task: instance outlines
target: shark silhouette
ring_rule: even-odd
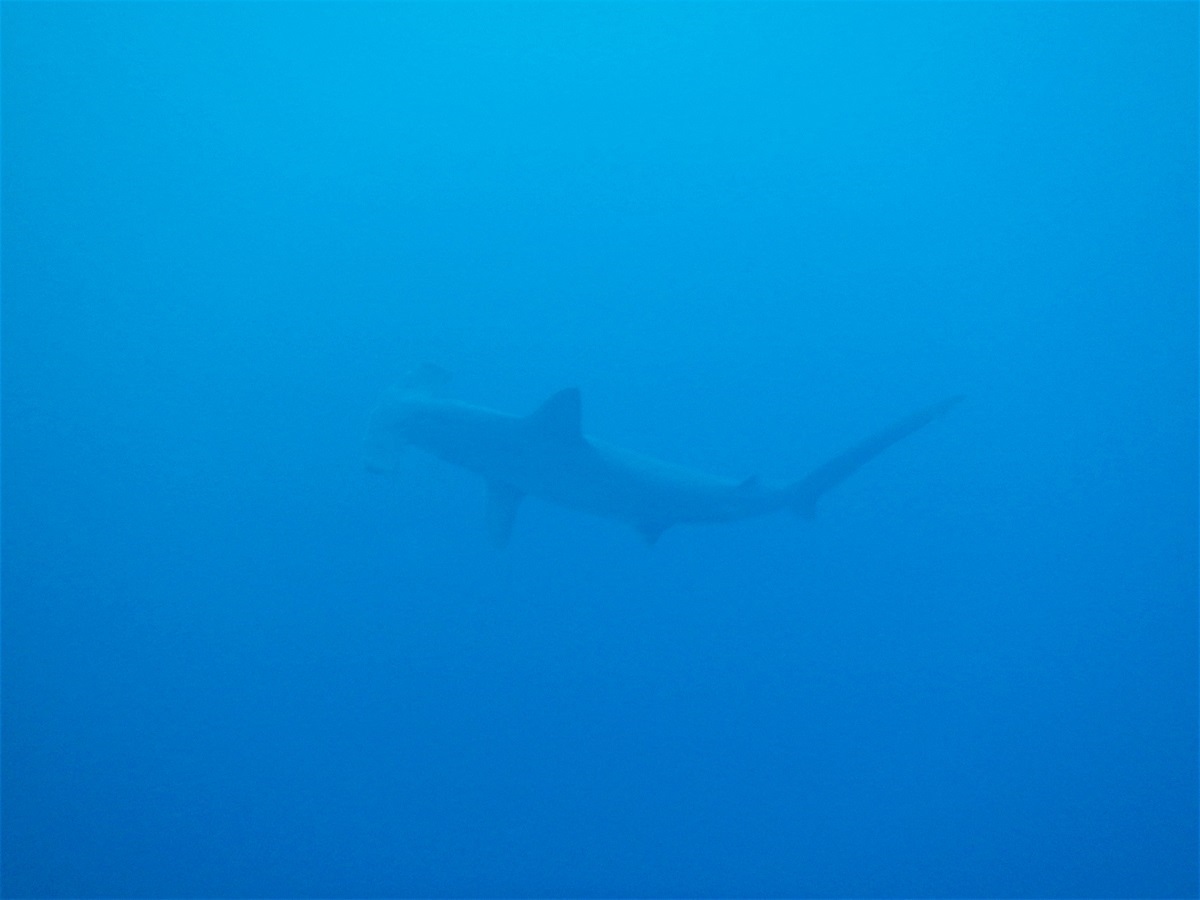
[[[530,415],[518,416],[436,397],[434,392],[450,378],[443,370],[427,364],[389,392],[372,417],[367,439],[367,469],[383,473],[392,470],[398,450],[409,445],[484,476],[487,487],[486,523],[492,544],[503,549],[509,542],[519,504],[526,495],[632,524],[650,545],[675,524],[725,522],[786,510],[811,518],[818,499],[884,450],[947,412],[962,396],[953,397],[907,416],[833,458],[794,483],[769,485],[752,476],[741,481],[718,477],[662,461],[591,439],[582,432],[580,391],[571,387],[555,393]]]

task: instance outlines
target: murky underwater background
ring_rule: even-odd
[[[3,7],[3,892],[7,897],[750,896],[1195,897],[1197,893],[1197,8],[1195,4],[412,3],[8,4]],[[387,479],[363,472],[360,440],[386,386],[425,359],[455,372],[454,397],[519,413],[569,384],[582,388],[586,431],[599,438],[730,477],[794,478],[898,416],[958,392],[968,401],[831,492],[812,523],[784,515],[721,527],[672,529],[650,550],[631,528],[529,501],[506,553],[487,546],[479,478],[414,453]]]

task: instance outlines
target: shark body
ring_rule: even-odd
[[[373,471],[390,471],[397,449],[410,445],[484,477],[488,491],[486,517],[490,541],[499,548],[508,545],[521,499],[531,495],[566,507],[629,523],[652,545],[666,529],[676,524],[726,522],[786,510],[810,517],[820,496],[893,444],[944,414],[962,398],[955,397],[907,416],[837,456],[795,482],[770,485],[754,477],[738,481],[671,464],[587,437],[582,431],[580,393],[576,387],[558,391],[531,414],[519,416],[432,396],[431,388],[446,379],[441,371],[427,366],[405,384],[391,392],[373,416],[367,440],[367,468]]]

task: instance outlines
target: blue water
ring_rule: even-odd
[[[3,8],[3,887],[6,897],[793,896],[1183,897],[1197,894],[1197,4],[8,3]],[[671,529],[652,550],[627,526],[528,500],[507,552],[487,546],[480,478],[414,452],[390,478],[363,472],[360,441],[384,389],[422,360],[453,370],[452,397],[511,412],[530,411],[558,388],[580,386],[589,435],[732,478],[793,479],[894,419],[957,392],[969,399],[829,493],[812,523],[785,514],[728,525]]]

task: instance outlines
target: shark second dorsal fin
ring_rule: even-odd
[[[506,483],[497,481],[488,481],[486,520],[489,538],[493,546],[499,549],[505,548],[509,542],[522,493],[516,488]]]
[[[583,437],[581,429],[581,402],[579,389],[574,387],[564,389],[552,395],[535,412],[526,418],[530,425],[547,438],[568,443],[582,441]]]

